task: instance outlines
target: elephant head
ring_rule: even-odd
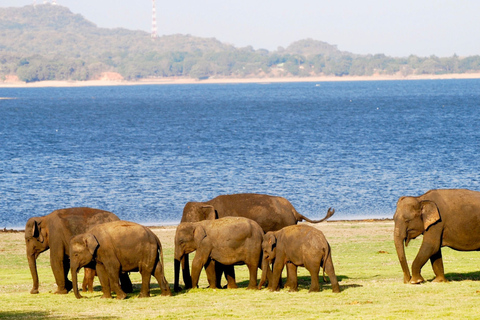
[[[216,214],[215,208],[211,205],[207,205],[202,202],[188,202],[184,208],[182,217],[181,222],[195,222],[205,220],[213,220],[218,218]]]
[[[398,201],[396,211],[394,215],[395,230],[394,231],[394,240],[397,253],[404,275],[404,282],[409,283],[411,276],[410,271],[407,263],[404,244],[408,246],[409,242],[425,232],[434,224],[440,220],[440,214],[437,206],[435,202],[428,200],[423,200],[413,197],[401,197]]]
[[[96,254],[96,251],[99,246],[99,244],[97,240],[93,234],[85,233],[86,234],[81,234],[74,237],[70,240],[70,262],[71,272],[72,276],[73,288],[76,298],[83,298],[79,293],[78,288],[77,274],[79,269],[90,264],[93,260]]]
[[[199,243],[206,237],[206,232],[202,225],[199,225],[195,223],[187,222],[181,222],[177,228],[175,238],[175,266],[174,264],[175,272],[175,291],[179,291],[180,289],[178,285],[179,281],[180,264],[184,272],[184,280],[186,289],[192,287],[190,275],[188,269],[188,254],[195,251],[198,247]],[[189,276],[186,278],[186,273]]]
[[[277,239],[274,232],[268,232],[264,235],[262,245],[263,257],[265,260],[272,261],[275,259],[276,255],[276,251]]]
[[[48,229],[46,221],[44,221],[44,217],[35,217],[28,220],[25,228],[25,232],[26,250],[29,266],[33,281],[33,287],[30,292],[37,295],[39,286],[38,275],[36,263],[36,259],[38,258],[39,254],[49,249]]]

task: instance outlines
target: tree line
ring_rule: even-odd
[[[369,55],[360,55],[338,50],[336,46],[320,41],[309,39],[297,41],[288,46],[271,52],[264,49],[255,50],[251,47],[238,48],[222,43],[215,39],[194,37],[190,35],[171,35],[152,39],[148,33],[123,29],[107,29],[99,28],[79,15],[71,13],[68,8],[48,4],[18,8],[0,8],[0,80],[15,74],[20,80],[28,82],[48,80],[90,80],[99,78],[103,72],[117,72],[129,81],[150,78],[181,77],[204,79],[212,77],[231,78],[260,77],[360,76],[381,75],[410,75],[464,73],[480,71],[480,56],[460,57],[456,55],[449,57],[421,57],[413,55],[406,57],[390,57],[383,54]]]

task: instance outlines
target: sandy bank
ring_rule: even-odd
[[[408,76],[388,75],[358,76],[345,76],[339,77],[333,76],[311,77],[293,77],[271,78],[212,78],[204,80],[199,80],[188,78],[167,78],[145,79],[137,81],[115,80],[101,80],[79,81],[43,81],[30,83],[20,82],[0,82],[0,88],[21,88],[52,87],[75,87],[98,86],[143,85],[157,85],[180,84],[229,84],[252,83],[277,83],[300,82],[327,82],[350,81],[377,81],[400,80],[433,80],[456,79],[480,79],[480,73],[470,73],[466,74],[423,75],[412,75]]]

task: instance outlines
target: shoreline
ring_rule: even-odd
[[[145,79],[136,81],[118,80],[99,80],[77,81],[43,81],[27,83],[19,81],[13,82],[0,82],[0,88],[32,88],[55,87],[77,87],[100,86],[123,86],[146,85],[161,85],[184,84],[236,84],[257,83],[259,84],[305,82],[334,82],[357,81],[377,81],[420,80],[445,80],[468,79],[480,79],[480,73],[467,73],[463,74],[422,75],[411,75],[407,76],[391,75],[355,76],[329,76],[307,77],[290,77],[268,78],[212,78],[203,80],[199,80],[190,78],[167,78]]]

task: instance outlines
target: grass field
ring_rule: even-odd
[[[123,301],[100,299],[101,288],[96,277],[94,294],[81,293],[88,298],[77,300],[72,293],[65,295],[52,294],[57,288],[50,268],[48,251],[38,258],[38,269],[40,281],[40,295],[29,294],[32,282],[25,254],[24,233],[0,233],[0,318],[30,319],[35,318],[74,319],[78,318],[99,319],[150,319],[160,317],[168,319],[221,319],[226,318],[271,319],[275,318],[288,319],[385,319],[452,318],[475,319],[479,317],[480,287],[480,252],[459,252],[443,248],[443,256],[448,283],[432,283],[433,272],[428,262],[423,269],[422,275],[430,281],[420,285],[405,285],[393,242],[393,221],[337,222],[333,221],[316,226],[323,231],[331,246],[336,273],[339,280],[341,293],[334,295],[329,284],[324,284],[321,293],[308,293],[310,282],[309,273],[303,268],[299,268],[299,292],[282,291],[272,293],[267,290],[245,290],[248,283],[248,272],[245,266],[236,267],[237,282],[241,288],[233,290],[217,290],[207,289],[205,272],[201,276],[200,288],[175,294],[171,297],[163,297],[153,277],[151,283],[151,298],[137,299],[141,281],[138,273],[130,273],[136,290]],[[173,290],[173,244],[175,227],[153,228],[163,244],[167,278]],[[406,251],[410,266],[421,243],[421,237],[411,242]],[[83,277],[82,270],[79,279]]]

